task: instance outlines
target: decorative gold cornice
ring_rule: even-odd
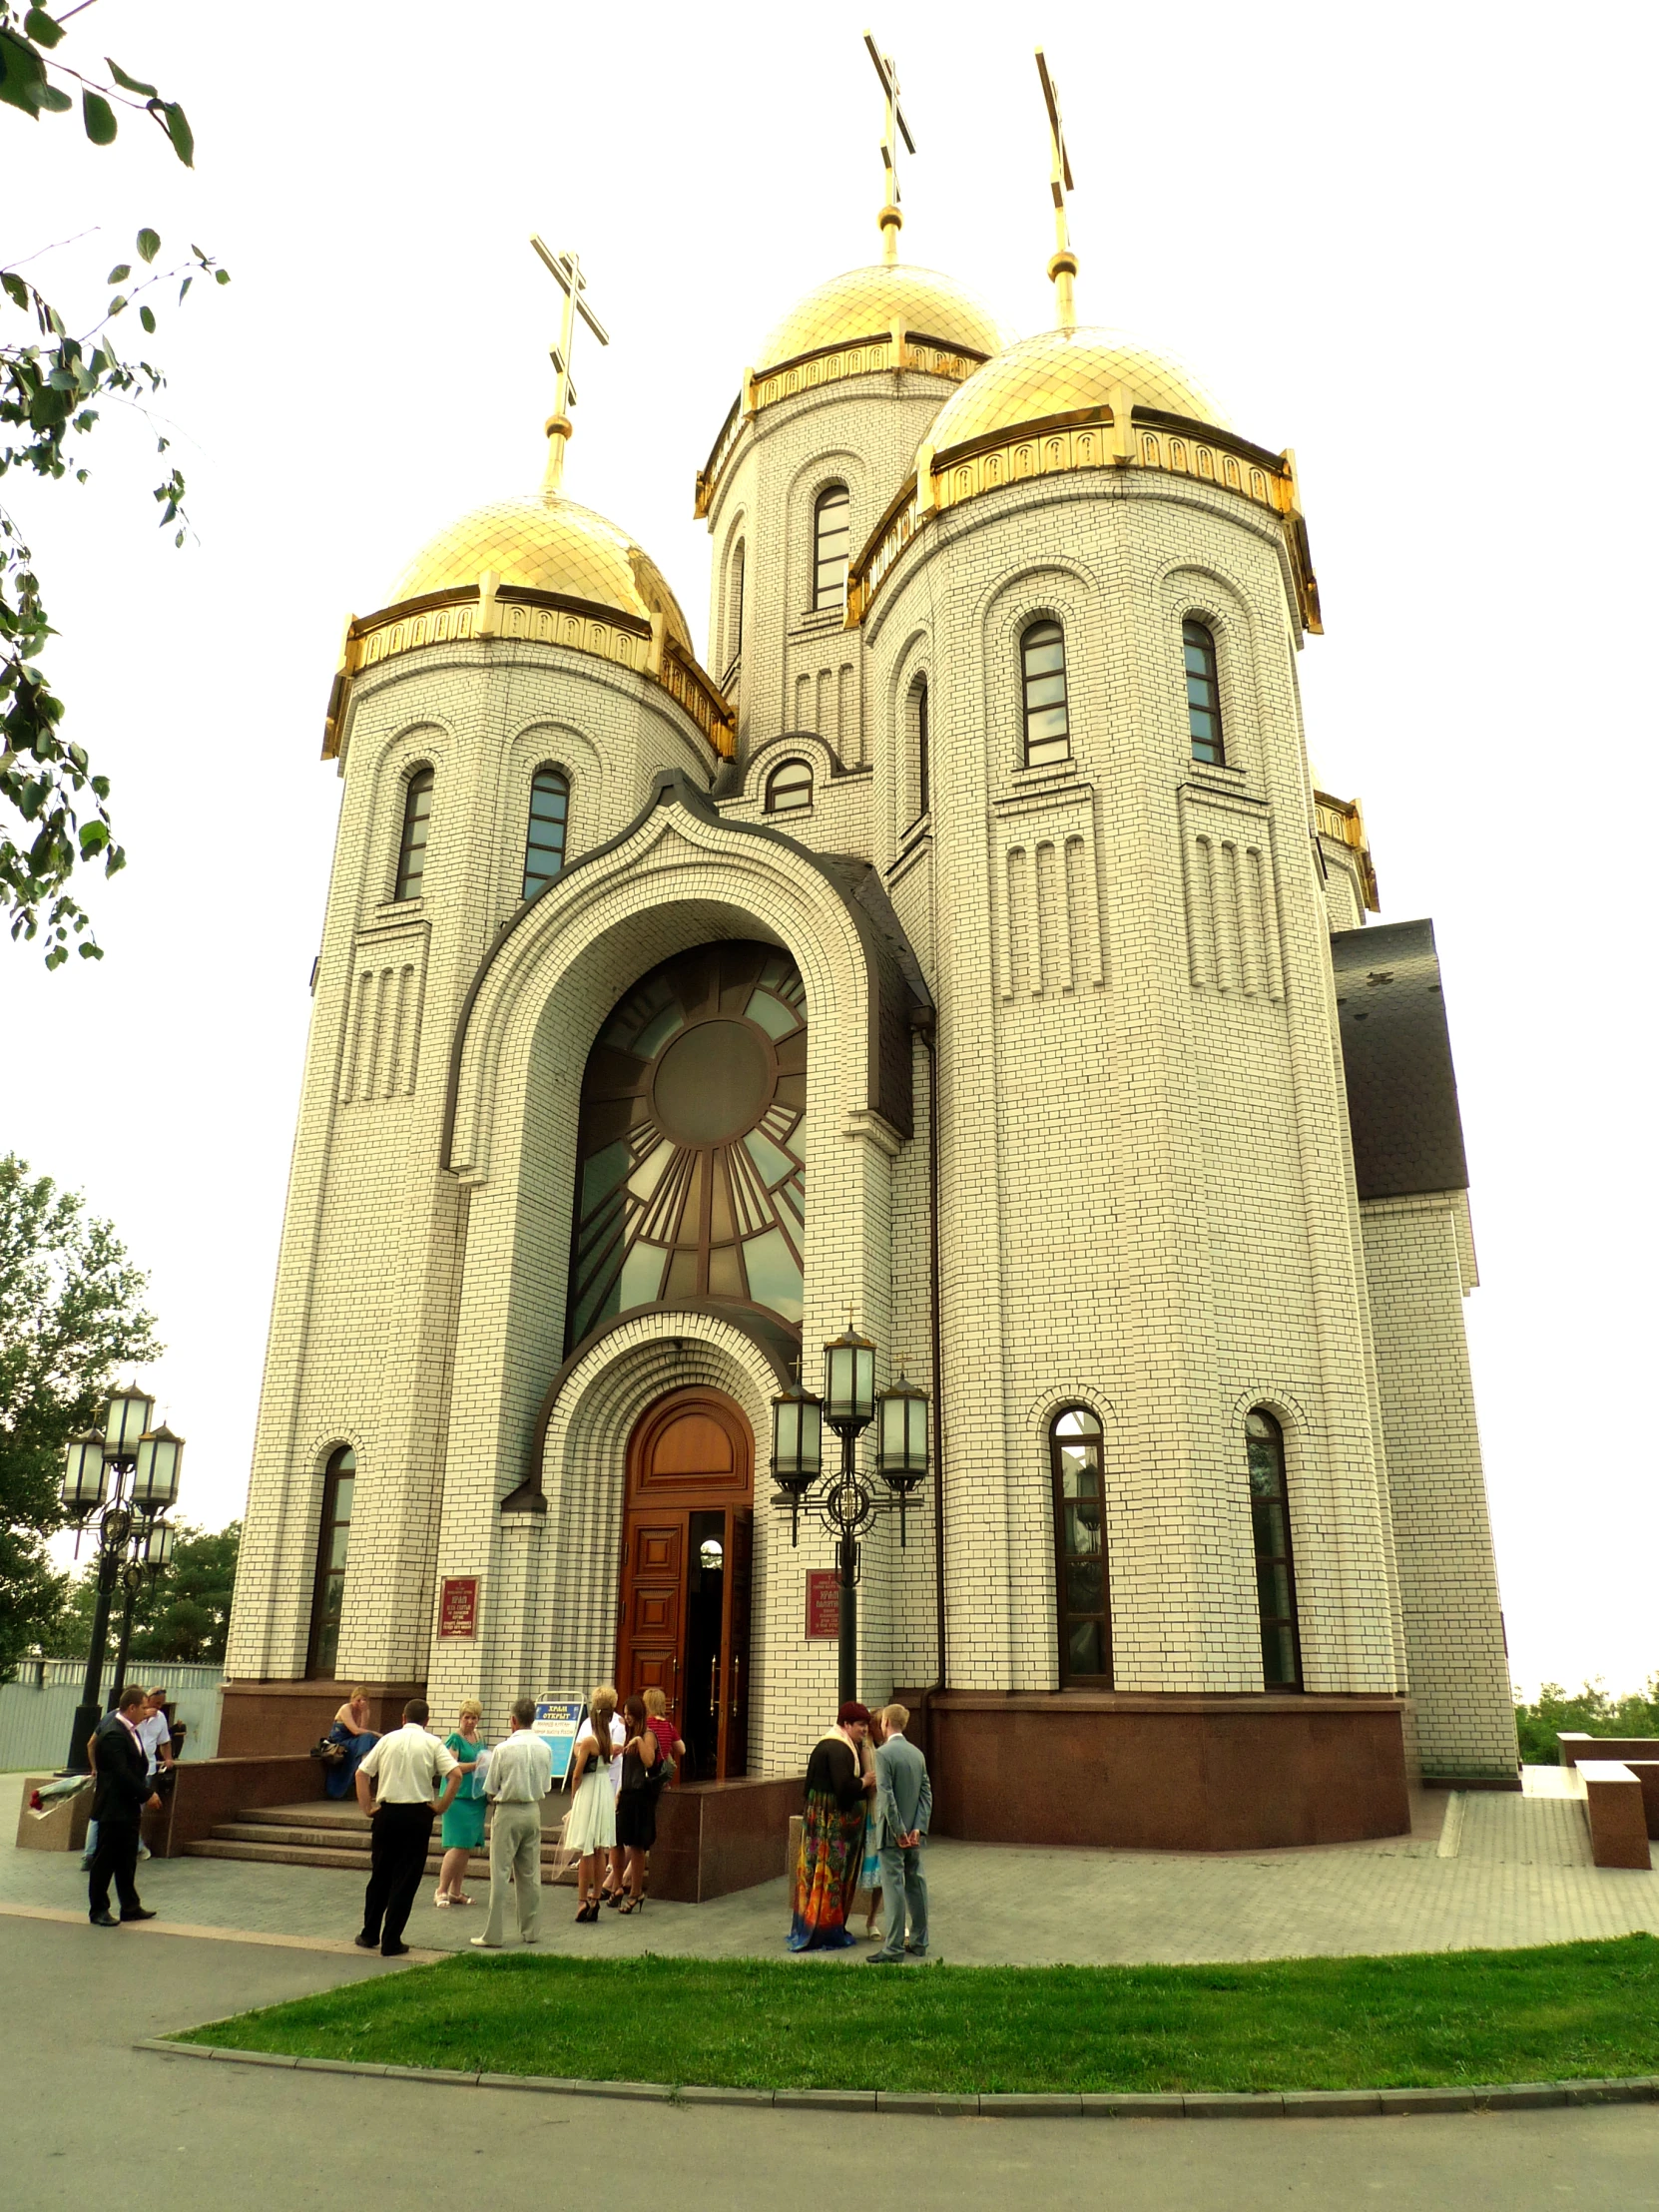
[[[964,383],[990,356],[950,341],[896,327],[799,354],[758,371],[746,371],[744,390],[736,399],[706,464],[696,478],[694,519],[707,516],[721,478],[739,442],[743,428],[767,407],[843,378],[907,370]]]
[[[1381,912],[1378,884],[1359,799],[1345,801],[1317,791],[1314,796],[1317,828],[1320,834],[1350,847],[1356,854],[1367,908],[1373,912]]]
[[[488,574],[477,585],[428,594],[348,622],[326,712],[322,758],[336,758],[340,752],[345,707],[352,679],[364,669],[423,647],[500,639],[554,646],[593,654],[659,683],[696,723],[718,757],[732,759],[736,752],[736,717],[717,686],[668,633],[661,618],[646,620],[579,598],[500,584]]]
[[[882,517],[848,572],[847,625],[860,624],[897,559],[933,514],[992,491],[1050,476],[1095,469],[1138,467],[1184,476],[1245,499],[1277,515],[1283,524],[1303,619],[1310,632],[1322,633],[1318,590],[1297,491],[1294,457],[1289,451],[1278,455],[1196,420],[1130,405],[1121,410],[1122,424],[1110,406],[1085,407],[986,435],[936,454],[924,444],[918,455],[918,469]]]

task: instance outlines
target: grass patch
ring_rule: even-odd
[[[664,1958],[594,1961],[551,1955],[461,1956],[205,2025],[178,2039],[307,2056],[509,2073],[768,2087],[845,2087],[942,2092],[1045,2090],[1231,2091],[1481,2083],[1659,2072],[1659,1941],[1645,1936],[1537,1948],[1223,1964],[1119,1967],[896,1967],[873,1973],[824,1962]]]

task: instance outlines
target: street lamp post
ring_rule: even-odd
[[[856,1594],[860,1561],[859,1537],[879,1513],[896,1509],[900,1515],[900,1542],[904,1543],[906,1510],[926,1473],[926,1395],[903,1380],[883,1392],[874,1388],[875,1344],[857,1334],[849,1324],[845,1333],[825,1347],[825,1397],[819,1398],[797,1384],[774,1399],[774,1504],[792,1514],[792,1548],[798,1541],[800,1512],[805,1505],[835,1539],[838,1594],[838,1699],[843,1703],[856,1698]],[[877,1424],[876,1469],[887,1488],[876,1493],[860,1476],[856,1462],[856,1440],[873,1419]],[[826,1420],[841,1439],[839,1469],[822,1480],[822,1427]]]
[[[98,1548],[97,1594],[82,1700],[74,1716],[67,1766],[72,1774],[89,1771],[88,1742],[102,1714],[101,1687],[114,1592],[119,1581],[126,1590],[114,1695],[123,1689],[136,1595],[146,1577],[157,1578],[172,1556],[174,1532],[163,1517],[177,1497],[184,1441],[164,1425],[153,1427],[154,1397],[132,1385],[111,1395],[102,1426],[72,1437],[66,1450],[61,1502],[79,1540],[84,1533],[95,1531]]]

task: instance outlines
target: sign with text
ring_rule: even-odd
[[[477,1577],[452,1577],[443,1579],[441,1584],[438,1633],[440,1639],[474,1639],[477,1631],[479,1581]]]
[[[556,1697],[550,1695],[537,1700],[533,1732],[547,1743],[552,1759],[553,1778],[556,1788],[564,1786],[574,1754],[574,1749],[586,1712],[586,1700],[579,1696]]]
[[[807,1574],[807,1623],[806,1634],[808,1639],[837,1639],[839,1631],[839,1587],[837,1570],[809,1570]]]

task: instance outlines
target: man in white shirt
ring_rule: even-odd
[[[499,1947],[503,1939],[509,1884],[516,1893],[518,1933],[523,1943],[535,1942],[541,1885],[542,1801],[550,1792],[553,1778],[551,1746],[533,1732],[535,1702],[522,1698],[511,1709],[511,1734],[491,1751],[484,1789],[493,1806],[490,1840],[490,1911],[484,1934],[470,1939],[475,1947]]]
[[[354,1940],[358,1947],[379,1948],[386,1957],[406,1954],[408,1947],[401,1938],[426,1863],[434,1817],[447,1810],[458,1789],[462,1771],[452,1752],[425,1728],[429,1709],[424,1700],[414,1699],[403,1706],[403,1726],[378,1738],[356,1768],[355,1785],[359,1808],[372,1819],[371,1874],[365,1893],[364,1925]],[[449,1778],[442,1799],[433,1800],[440,1776]]]
[[[138,1735],[147,1757],[147,1777],[154,1788],[159,1788],[158,1775],[173,1766],[172,1724],[166,1711],[167,1693],[163,1686],[155,1686],[148,1693],[148,1709],[138,1728]],[[152,1854],[141,1840],[138,1856],[140,1860],[148,1859]]]

